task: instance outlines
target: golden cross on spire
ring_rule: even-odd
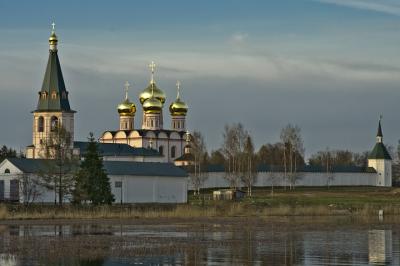
[[[176,84],[177,90],[177,99],[181,98],[180,97],[180,86],[181,84],[179,80],[178,79]]]
[[[156,63],[155,65],[154,61],[151,61],[150,65],[149,63],[149,67],[151,71],[151,84],[155,83],[154,82],[154,72],[156,67]]]
[[[55,25],[56,25],[54,21],[53,21],[51,25],[52,25],[52,30],[54,33],[55,29]]]
[[[128,92],[130,85],[128,81],[126,81],[124,85],[125,89],[125,98],[127,101],[128,97]]]

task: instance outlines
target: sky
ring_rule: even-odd
[[[290,123],[300,126],[307,157],[322,149],[347,149],[357,152],[371,150],[374,144],[379,115],[383,115],[382,123],[385,143],[396,148],[400,135],[399,111],[400,87],[400,0],[254,0],[188,1],[180,0],[160,1],[0,1],[0,118],[1,124],[0,143],[21,150],[32,142],[32,112],[36,105],[43,78],[48,55],[48,40],[53,20],[59,40],[59,55],[71,106],[75,111],[75,140],[85,140],[89,132],[94,132],[98,138],[103,131],[118,129],[117,105],[124,97],[124,84],[126,80],[132,84],[129,95],[138,107],[134,126],[141,127],[141,110],[138,95],[149,84],[150,74],[148,65],[153,59],[157,66],[155,77],[157,85],[167,93],[167,103],[164,107],[165,127],[170,127],[168,105],[176,96],[175,82],[180,79],[182,99],[190,106],[187,121],[189,130],[200,130],[203,134],[209,150],[215,150],[221,146],[224,125],[241,122],[253,137],[256,149],[265,143],[278,143],[281,128]]]

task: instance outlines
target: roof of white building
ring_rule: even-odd
[[[152,176],[169,177],[188,177],[186,171],[178,167],[171,163],[145,162],[116,161],[104,161],[103,164],[107,174],[112,175]],[[55,160],[39,159],[11,158],[7,158],[8,161],[21,171],[25,173],[45,173],[54,167]]]

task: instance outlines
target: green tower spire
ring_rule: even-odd
[[[53,28],[49,40],[50,49],[49,50],[49,56],[45,74],[41,90],[39,93],[39,98],[37,106],[35,112],[47,112],[51,111],[60,112],[58,111],[67,112],[76,112],[71,110],[68,98],[68,91],[66,90],[62,72],[60,63],[57,52],[58,52],[57,46],[58,42],[58,39],[55,33],[55,29],[54,28],[55,24],[53,23]]]

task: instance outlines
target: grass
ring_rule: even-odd
[[[189,194],[189,204],[144,204],[104,206],[79,206],[65,205],[61,207],[48,205],[32,205],[27,207],[22,205],[0,205],[0,219],[6,220],[21,219],[145,219],[168,218],[178,218],[189,219],[203,217],[238,217],[289,216],[337,216],[342,215],[365,216],[376,216],[379,210],[383,210],[385,215],[400,215],[400,189],[368,187],[353,187],[347,188],[333,187],[328,190],[324,188],[300,188],[293,191],[289,191],[282,188],[275,189],[273,197],[269,189],[262,188],[254,189],[252,197],[245,198],[240,201],[215,201],[211,200],[212,190],[204,190],[199,198]]]

